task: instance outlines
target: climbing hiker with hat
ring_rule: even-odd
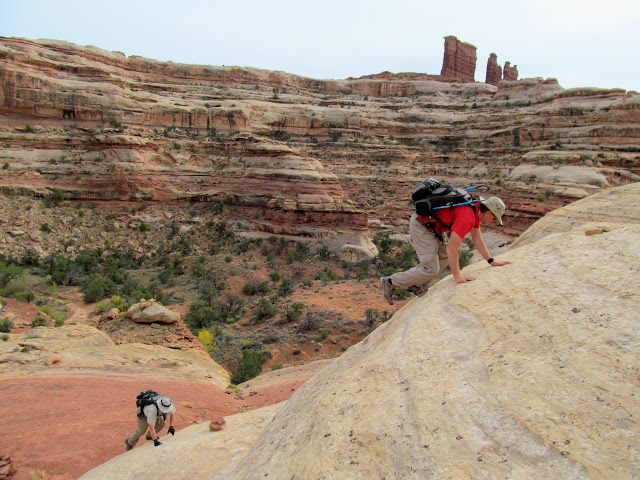
[[[138,425],[136,430],[129,438],[125,439],[125,445],[127,451],[131,450],[136,444],[141,436],[147,431],[146,439],[154,441],[154,446],[162,445],[157,434],[163,429],[166,422],[167,414],[169,417],[169,427],[168,432],[175,436],[175,429],[173,425],[176,408],[170,397],[162,396],[152,390],[145,390],[138,395],[136,401],[137,415]]]
[[[396,288],[404,288],[419,296],[423,295],[427,290],[424,285],[439,274],[449,265],[454,279],[458,283],[464,283],[476,280],[475,277],[461,275],[459,265],[458,250],[465,236],[470,233],[472,241],[480,254],[492,267],[507,265],[510,261],[497,261],[491,255],[482,237],[481,225],[496,222],[503,226],[502,217],[505,211],[505,204],[499,197],[486,198],[473,196],[465,190],[448,185],[431,178],[418,185],[412,196],[416,210],[409,223],[411,240],[419,260],[419,265],[410,269],[381,279],[381,287],[383,296],[388,303],[393,305],[393,293]],[[444,232],[451,232],[447,243]]]

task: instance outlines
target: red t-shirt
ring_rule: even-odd
[[[480,228],[481,224],[478,215],[480,210],[476,205],[476,211],[469,205],[464,205],[456,207],[440,209],[436,211],[436,215],[440,222],[435,222],[435,226],[434,230],[437,235],[441,235],[445,231],[453,231],[463,239],[473,228]],[[421,223],[428,221],[428,217],[419,216]],[[450,229],[445,227],[451,225]]]

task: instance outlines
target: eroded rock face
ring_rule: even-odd
[[[635,478],[640,472],[636,459],[640,448],[632,439],[640,435],[638,396],[640,389],[635,366],[640,338],[637,313],[640,306],[640,225],[621,223],[602,234],[586,236],[584,227],[576,225],[572,231],[548,236],[502,255],[514,264],[494,269],[480,262],[465,270],[479,279],[459,286],[448,277],[431,289],[428,294],[409,303],[390,320],[309,381],[272,421],[247,456],[211,476],[216,479],[287,478],[367,479],[376,478],[549,478],[580,479]],[[627,198],[627,215],[640,214],[637,200],[624,189],[617,198]],[[582,201],[581,211],[600,211],[603,204],[594,196]],[[568,207],[564,214],[571,219],[572,208]]]
[[[107,371],[116,374],[144,376],[160,372],[165,376],[172,376],[199,381],[211,382],[223,388],[229,384],[229,374],[205,352],[195,348],[179,349],[136,343],[116,345],[107,334],[93,327],[85,325],[70,325],[57,328],[38,327],[20,334],[9,334],[7,341],[0,341],[0,374],[31,373],[47,374],[64,373],[103,373]]]
[[[476,46],[460,41],[454,36],[445,37],[444,57],[441,72],[442,77],[451,81],[471,82],[475,82],[476,56]]]

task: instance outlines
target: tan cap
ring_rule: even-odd
[[[502,226],[503,225],[502,218],[506,208],[504,202],[498,197],[493,196],[487,199],[480,197],[480,202],[493,214],[496,219],[498,224]]]

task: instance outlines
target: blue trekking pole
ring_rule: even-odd
[[[469,201],[467,202],[450,205],[446,205],[439,207],[432,208],[432,210],[436,210],[445,208],[449,208],[457,206],[467,205],[475,203],[477,203],[477,201]],[[470,187],[464,188],[463,190],[467,191],[486,186],[481,184],[482,185],[478,185]]]

